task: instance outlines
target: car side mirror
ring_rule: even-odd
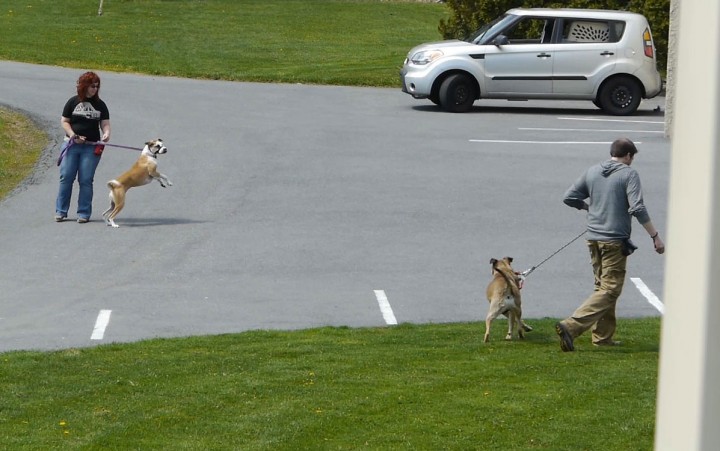
[[[509,40],[506,36],[501,34],[496,37],[492,42],[494,45],[498,46],[505,45],[509,44]]]

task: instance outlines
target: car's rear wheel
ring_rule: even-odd
[[[477,96],[475,84],[468,75],[460,74],[454,74],[447,77],[441,84],[438,97],[442,108],[447,111],[452,112],[465,112],[470,110]]]
[[[641,87],[637,81],[628,77],[616,77],[607,81],[602,87],[598,97],[599,106],[605,111],[614,115],[628,115],[634,113],[637,109],[641,101],[642,93]]]

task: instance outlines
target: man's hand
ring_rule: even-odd
[[[655,250],[658,254],[663,254],[665,250],[665,246],[664,243],[658,235],[653,240],[653,242]]]

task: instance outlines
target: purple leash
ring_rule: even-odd
[[[107,146],[121,148],[132,150],[141,151],[144,149],[142,148],[134,147],[121,145],[113,144],[102,142],[84,141],[86,142],[83,144],[98,145]]]
[[[132,150],[141,151],[144,149],[142,148],[113,144],[102,142],[86,141],[82,144],[86,144],[98,146],[98,145],[114,147]],[[62,160],[70,147],[75,144],[74,140],[70,139],[63,146],[59,157],[57,161],[57,166],[60,166]]]

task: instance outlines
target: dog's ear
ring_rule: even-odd
[[[497,259],[493,258],[490,259],[490,264],[494,266],[498,261]]]
[[[513,257],[508,257],[510,256],[504,258],[507,259],[508,262],[511,263],[513,262]]]

